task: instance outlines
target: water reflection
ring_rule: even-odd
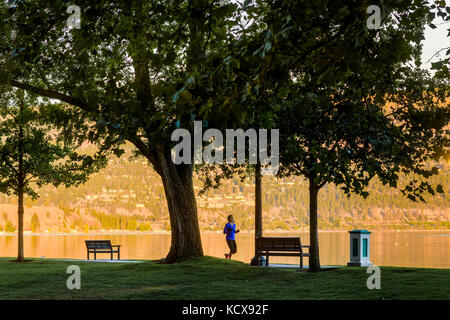
[[[170,234],[103,234],[101,235],[28,235],[24,236],[26,257],[67,258],[86,259],[86,250],[84,240],[91,239],[111,239],[113,244],[121,244],[121,259],[160,259],[166,255],[170,246]],[[449,252],[450,236],[449,232],[389,231],[374,231],[371,236],[371,261],[377,265],[405,266],[410,267],[425,267],[450,268],[450,256]],[[347,232],[320,232],[319,237],[320,241],[321,265],[345,265],[349,259],[349,238]],[[228,250],[223,234],[217,233],[202,233],[202,241],[205,254],[217,257],[223,257]],[[248,263],[254,254],[253,233],[240,233],[237,238],[238,252],[233,258]],[[17,253],[17,236],[0,236],[0,256],[14,257]],[[309,243],[309,233],[266,233],[265,236],[300,236],[305,244]],[[298,263],[298,257],[271,257],[271,263]],[[107,253],[104,258],[108,257]]]

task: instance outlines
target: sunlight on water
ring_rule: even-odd
[[[376,265],[383,265],[413,267],[423,267],[450,268],[450,236],[449,232],[421,231],[374,231],[371,236],[371,250],[370,254],[372,263]],[[91,239],[110,239],[113,244],[121,244],[121,259],[160,259],[166,255],[170,246],[170,234],[108,234],[96,235],[25,235],[25,257],[65,258],[86,259],[86,249],[84,240]],[[349,259],[349,236],[347,232],[320,232],[320,259],[322,265],[345,265]],[[223,235],[219,233],[208,233],[202,233],[203,248],[206,255],[223,258],[228,249]],[[238,252],[233,258],[248,263],[254,254],[253,233],[240,233],[237,237]],[[0,237],[0,257],[14,257],[17,253],[17,236],[4,236]],[[300,236],[304,245],[309,243],[309,233],[266,233],[265,236]],[[298,257],[270,257],[271,263],[298,263]],[[109,254],[103,256],[99,253],[98,258],[107,259]],[[304,263],[308,264],[307,258]]]

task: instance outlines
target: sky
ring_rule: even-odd
[[[442,18],[438,16],[433,22],[437,28],[433,29],[429,27],[426,28],[424,36],[425,40],[423,41],[422,66],[428,69],[431,67],[431,62],[435,62],[445,57],[445,54],[447,50],[443,50],[440,54],[435,56],[430,62],[426,63],[436,52],[443,48],[450,47],[450,37],[446,37],[449,31],[446,29],[450,29],[450,21],[444,22]],[[446,6],[450,6],[450,0],[446,0]]]
[[[440,54],[435,56],[429,63],[426,63],[436,52],[443,48],[450,47],[450,37],[447,37],[448,29],[450,29],[450,21],[444,24],[441,18],[439,19],[435,19],[436,29],[433,29],[429,27],[426,28],[424,37],[425,37],[422,56],[422,63],[423,67],[427,69],[431,67],[431,62],[435,62],[445,57],[445,54],[447,50],[443,50]]]

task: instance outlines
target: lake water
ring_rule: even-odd
[[[414,267],[450,268],[450,231],[374,231],[371,235],[371,262],[376,265]],[[121,244],[121,259],[160,259],[166,255],[170,246],[170,234],[88,234],[84,235],[25,235],[25,257],[63,258],[86,259],[86,249],[84,240],[91,239],[110,239],[113,244]],[[349,233],[343,232],[319,232],[320,259],[322,265],[345,265],[349,260]],[[202,234],[203,249],[206,255],[218,257],[223,257],[228,250],[223,234],[206,232]],[[237,237],[238,252],[233,258],[248,263],[254,254],[254,235],[250,233],[239,233]],[[17,253],[17,236],[9,235],[0,235],[0,257],[15,257]],[[266,233],[265,236],[300,236],[303,243],[309,244],[309,233]],[[281,263],[298,264],[298,257],[271,257],[271,263]],[[105,259],[109,258],[108,254],[99,254],[96,258]],[[304,264],[308,264],[307,257]]]

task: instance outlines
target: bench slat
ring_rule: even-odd
[[[262,237],[258,239],[259,250],[268,250],[285,251],[298,250],[300,251],[302,247],[300,237]]]
[[[85,242],[88,249],[112,249],[111,242],[110,240],[86,240]]]

